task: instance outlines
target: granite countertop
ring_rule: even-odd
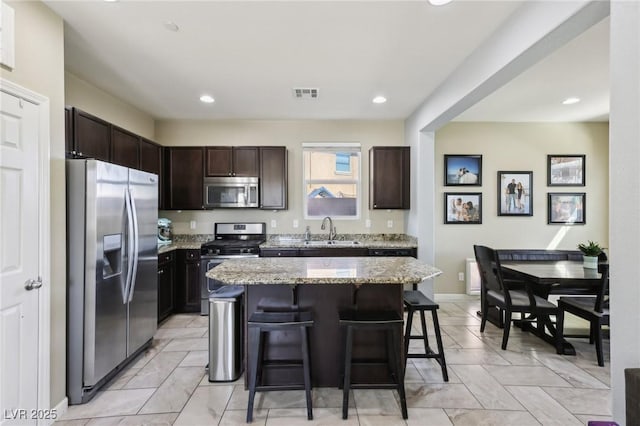
[[[260,245],[260,248],[321,248],[338,249],[348,247],[375,248],[417,248],[417,238],[404,234],[340,234],[334,239],[337,241],[357,241],[357,244],[349,245],[340,244],[316,246],[305,244],[304,235],[300,234],[279,234],[275,235],[269,235],[266,242]],[[178,234],[174,235],[172,243],[158,245],[158,254],[164,253],[179,249],[200,249],[202,243],[215,239],[213,234]],[[312,236],[312,241],[322,241],[326,235],[322,234],[316,234]]]
[[[404,234],[339,234],[334,241],[354,241],[358,244],[348,245],[340,244],[319,246],[323,248],[334,248],[336,249],[348,247],[377,248],[417,248],[417,238]],[[319,247],[311,245],[305,243],[304,235],[300,234],[279,234],[269,236],[266,242],[260,245],[260,249],[269,248],[300,248]],[[313,234],[311,240],[314,241],[321,241],[326,240],[326,235],[322,234]]]
[[[290,258],[259,258],[229,259],[207,272],[207,277],[228,285],[287,284],[417,284],[426,279],[434,277],[442,273],[439,269],[421,262],[411,257],[326,257],[322,258],[304,257],[292,257]]]

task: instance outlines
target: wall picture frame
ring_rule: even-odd
[[[586,156],[581,154],[574,155],[547,155],[547,186],[585,186],[585,162]]]
[[[482,193],[450,192],[444,193],[444,224],[482,224]]]
[[[586,224],[586,193],[582,192],[580,193],[548,193],[548,224],[575,225],[582,225]]]
[[[497,171],[497,188],[498,216],[533,216],[533,171]]]
[[[482,155],[458,155],[444,154],[444,182],[445,186],[482,186]]]

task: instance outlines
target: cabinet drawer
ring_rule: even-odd
[[[261,249],[260,254],[261,257],[298,257],[298,249],[292,248],[285,248],[283,249]]]
[[[174,257],[174,253],[172,250],[171,252],[167,252],[160,254],[158,254],[158,264],[159,266],[170,262],[173,261]]]
[[[412,248],[383,248],[381,249],[369,249],[369,256],[399,256],[416,257],[416,249]]]
[[[187,249],[189,250],[185,250],[185,257],[187,261],[196,260],[200,260],[200,250],[194,249]]]

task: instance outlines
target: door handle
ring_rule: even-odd
[[[32,279],[27,280],[25,283],[25,289],[28,291],[39,289],[43,284],[41,277],[38,277],[36,280]]]

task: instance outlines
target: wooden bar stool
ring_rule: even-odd
[[[246,422],[252,422],[254,401],[256,391],[291,390],[305,390],[308,421],[313,419],[312,409],[310,363],[308,329],[314,325],[312,312],[307,311],[285,312],[263,312],[259,311],[252,313],[247,323],[249,334],[248,348],[250,368],[249,375],[249,396]],[[299,331],[301,336],[301,360],[264,360],[264,344],[265,334],[274,331]],[[263,385],[262,380],[263,368],[272,367],[286,368],[294,366],[303,368],[304,383]]]
[[[439,305],[425,296],[420,290],[406,290],[404,293],[404,304],[407,309],[407,320],[404,338],[405,370],[407,358],[433,358],[440,364],[444,381],[448,382],[448,376],[437,312]],[[432,315],[438,351],[437,353],[432,350],[429,345],[424,311],[431,311]],[[422,331],[421,335],[411,335],[413,316],[415,312],[419,312],[420,316]],[[414,339],[419,339],[423,341],[424,345],[424,353],[409,353],[409,342]]]
[[[349,393],[350,389],[360,389],[364,388],[373,389],[396,389],[399,395],[403,419],[408,419],[404,382],[404,371],[398,350],[401,346],[401,337],[403,321],[401,317],[397,312],[389,310],[363,311],[352,309],[339,311],[339,325],[346,328],[343,394],[343,420],[348,418]],[[375,330],[384,331],[386,335],[387,357],[386,361],[394,383],[351,384],[351,378],[352,364],[380,364],[375,361],[356,361],[352,360],[353,342],[353,333],[357,330]]]

